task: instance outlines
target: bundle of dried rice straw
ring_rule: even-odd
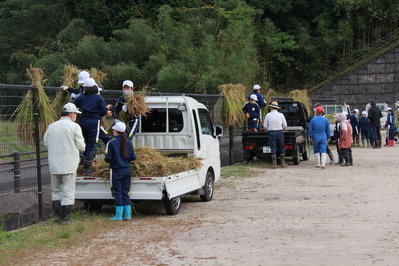
[[[103,72],[102,71],[95,68],[91,68],[90,71],[90,77],[94,79],[99,86],[100,87],[102,88],[102,81],[106,78],[107,74]]]
[[[223,110],[223,121],[226,126],[242,126],[246,120],[245,116],[242,111],[242,109],[246,101],[245,96],[245,87],[241,84],[225,84],[219,86],[221,93],[224,97],[218,100],[215,106],[215,109]]]
[[[294,101],[302,102],[305,105],[308,115],[310,115],[310,111],[312,106],[311,101],[308,96],[307,91],[306,89],[302,90],[294,90],[290,92],[289,93],[289,97],[292,97]]]
[[[144,117],[148,116],[146,115],[152,110],[150,109],[145,101],[145,97],[147,93],[146,90],[136,91],[132,93],[131,93],[124,96],[125,98],[125,104],[127,108],[129,115],[133,116],[137,116],[140,115]],[[128,115],[124,115],[127,113],[121,112],[120,115],[120,120],[126,123],[129,119]]]
[[[47,129],[50,124],[56,120],[56,114],[54,110],[51,106],[51,101],[47,95],[44,89],[44,73],[40,68],[35,68],[31,66],[27,71],[27,75],[31,80],[31,85],[37,89],[37,94],[38,106],[40,114],[40,118],[39,125],[40,134],[43,135]],[[32,142],[35,141],[34,133],[33,100],[32,101],[33,94],[30,89],[23,100],[13,113],[18,113],[17,116],[16,121],[18,124],[18,135],[22,141]]]
[[[76,84],[78,80],[78,73],[80,72],[75,66],[68,63],[64,67],[64,74],[61,78],[61,82],[62,86],[74,87]],[[60,114],[61,112],[62,107],[67,103],[71,101],[71,98],[69,93],[62,90],[61,90],[56,93],[56,97],[52,101],[51,105],[55,111],[56,114]]]

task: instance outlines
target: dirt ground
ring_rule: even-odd
[[[309,161],[303,161],[297,166],[291,164],[286,168],[271,169],[269,164],[255,163],[251,165],[241,164],[255,170],[255,174],[245,177],[230,177],[222,180],[217,184],[213,200],[207,203],[203,203],[188,197],[183,203],[180,213],[176,216],[154,215],[140,215],[127,222],[119,222],[113,231],[101,232],[100,228],[98,236],[79,246],[60,248],[54,253],[48,256],[32,259],[34,265],[399,265],[399,259],[399,182],[398,165],[399,143],[395,147],[383,147],[379,149],[353,148],[354,166],[344,167],[328,164],[326,169],[315,168],[313,155]]]

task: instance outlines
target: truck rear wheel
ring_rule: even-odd
[[[203,189],[205,194],[204,195],[200,195],[200,198],[202,202],[206,202],[211,201],[213,197],[214,185],[214,177],[212,172],[208,171],[206,177],[205,185],[204,185]]]
[[[293,151],[293,161],[294,165],[299,165],[300,161],[300,153],[299,146],[297,145],[295,145],[295,149]]]
[[[254,156],[252,152],[248,150],[244,150],[244,157],[246,162],[248,163],[253,161],[254,160]]]
[[[166,214],[171,215],[176,215],[179,213],[181,206],[181,197],[179,196],[172,199],[165,198],[163,201],[164,201],[164,206],[166,213]]]

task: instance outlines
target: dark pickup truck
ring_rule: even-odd
[[[309,147],[310,143],[308,133],[308,127],[309,121],[306,109],[302,102],[288,101],[286,102],[279,102],[280,109],[279,112],[283,113],[287,122],[287,127],[284,132],[286,155],[286,157],[292,157],[293,163],[297,166],[301,160],[301,155],[303,160],[309,160],[310,156],[310,151]],[[271,159],[271,152],[269,142],[268,134],[265,130],[260,132],[242,132],[242,141],[244,152],[244,157],[247,162],[252,161],[254,157],[261,159]]]

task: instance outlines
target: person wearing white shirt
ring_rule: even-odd
[[[44,135],[44,144],[48,150],[48,160],[51,177],[51,186],[54,216],[55,222],[70,224],[69,214],[75,199],[75,188],[76,172],[80,162],[79,153],[84,151],[85,147],[85,143],[82,133],[81,127],[75,122],[77,113],[81,113],[72,102],[64,105],[60,119],[50,125]]]
[[[266,116],[264,122],[264,127],[267,132],[268,130],[269,143],[271,151],[272,160],[273,168],[277,168],[277,150],[280,154],[281,163],[282,167],[286,167],[285,157],[284,136],[284,130],[287,126],[287,123],[285,117],[282,113],[278,112],[279,109],[281,109],[276,101],[274,101],[269,105],[270,111]]]

